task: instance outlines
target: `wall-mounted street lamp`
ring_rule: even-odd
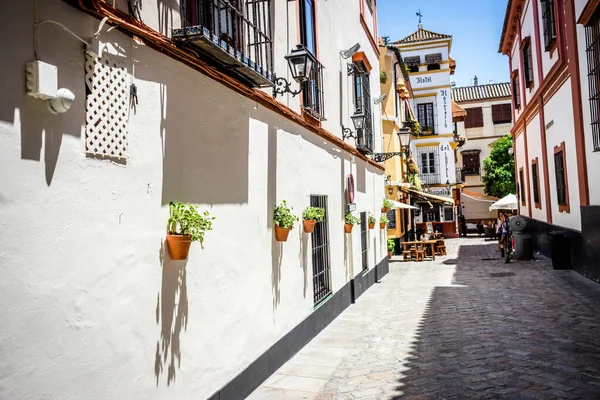
[[[349,49],[340,51],[340,54],[342,58],[347,59],[351,57],[355,54],[357,53],[361,46],[360,47],[360,43],[357,43],[354,45]]]
[[[291,53],[284,57],[287,60],[293,79],[300,85],[309,80],[316,61],[315,57],[303,45],[299,44]],[[273,97],[276,98],[277,94],[282,95],[286,93],[290,93],[294,97],[300,93],[302,89],[294,91],[290,89],[290,83],[284,78],[280,77],[275,79],[275,86],[273,89]]]
[[[451,185],[448,179],[447,180],[446,185],[445,185],[447,193],[448,194],[452,193],[451,192],[451,188],[452,189]]]
[[[366,117],[365,117],[364,113],[356,111],[351,117],[355,130],[354,132],[350,129],[342,126],[342,132],[344,140],[350,138],[357,139],[357,135],[354,134],[355,131],[361,130],[364,128],[365,122]]]

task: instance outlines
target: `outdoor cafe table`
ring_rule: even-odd
[[[408,247],[412,245],[415,245],[419,243],[423,244],[430,247],[432,258],[434,261],[435,259],[435,246],[438,241],[439,240],[428,240],[424,241],[412,241],[402,242],[404,251],[408,251]]]

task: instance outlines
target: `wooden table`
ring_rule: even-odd
[[[404,251],[408,251],[408,247],[414,245],[419,244],[423,244],[430,247],[432,258],[434,261],[435,259],[435,247],[438,240],[429,240],[425,241],[412,241],[402,242]]]

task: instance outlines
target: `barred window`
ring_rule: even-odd
[[[434,114],[433,103],[423,103],[417,105],[417,118],[421,127],[421,131],[428,130],[432,130],[432,134],[434,129]]]
[[[480,175],[480,150],[472,150],[470,151],[462,151],[463,168],[463,172],[465,176],[474,175]]]
[[[542,24],[543,30],[545,51],[549,51],[556,40],[555,12],[554,11],[554,0],[541,0]]]
[[[565,154],[565,142],[563,142],[558,146],[554,146],[554,155],[555,175],[557,198],[557,202],[559,207],[559,211],[569,212],[568,189],[568,184],[566,171]]]
[[[512,122],[512,109],[510,103],[505,103],[507,104],[502,104],[492,105],[492,119],[494,124],[508,123]]]
[[[517,109],[520,107],[520,92],[519,77],[518,70],[514,70],[516,71],[513,71],[512,79],[512,83],[513,97],[514,108]]]
[[[360,151],[366,154],[372,154],[374,146],[372,114],[371,106],[370,83],[370,76],[366,69],[365,65],[361,62],[356,62],[353,76],[354,84],[354,92],[355,112],[364,114],[365,116],[364,128],[358,131],[357,148]]]
[[[467,115],[465,119],[465,128],[483,127],[483,118],[482,107],[477,107],[473,108],[466,108]]]
[[[536,206],[536,207],[540,207],[539,184],[538,160],[537,158],[536,158],[532,163],[531,167],[532,177],[533,194],[534,202]]]
[[[598,11],[590,21],[589,25],[585,26],[586,42],[587,67],[588,75],[589,97],[589,102],[591,114],[592,142],[594,151],[600,151],[600,15]]]
[[[520,193],[520,197],[522,205],[525,205],[525,185],[523,168],[521,167],[519,171],[519,181]]]

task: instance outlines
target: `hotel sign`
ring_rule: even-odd
[[[440,95],[442,99],[442,104],[444,119],[444,127],[448,129],[448,122],[447,124],[448,118],[448,90],[445,89],[440,91]]]
[[[416,83],[419,84],[432,83],[432,79],[431,76],[426,76],[422,77],[417,77],[416,79]]]

